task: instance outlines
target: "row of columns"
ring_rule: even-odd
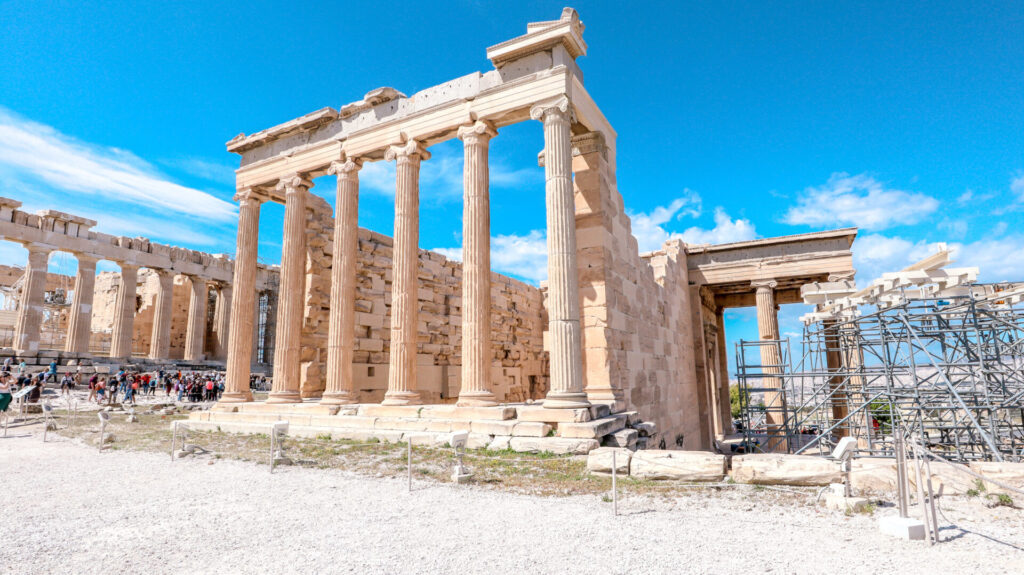
[[[544,406],[555,408],[587,407],[589,403],[583,390],[580,314],[578,294],[574,192],[572,183],[571,108],[567,97],[531,109],[531,117],[544,123],[549,283],[549,328],[551,335],[551,387]],[[488,168],[489,142],[498,133],[488,121],[477,121],[459,128],[457,135],[464,145],[463,314],[462,386],[457,404],[465,406],[491,406],[498,402],[491,388],[489,172]],[[384,160],[396,162],[396,177],[391,324],[388,384],[384,405],[413,405],[423,403],[416,382],[419,239],[419,176],[421,162],[431,157],[421,142],[411,140],[386,148]],[[354,337],[359,179],[363,158],[345,157],[331,164],[327,173],[337,175],[337,189],[326,386],[322,401],[328,404],[358,403],[360,397],[352,375]],[[281,177],[276,190],[285,194],[285,215],[273,381],[268,403],[299,403],[299,376],[305,269],[305,198],[312,184],[303,173]],[[223,402],[252,401],[249,385],[253,326],[256,319],[255,291],[247,289],[235,295],[230,315],[235,327],[228,341],[228,371]],[[258,247],[259,213],[264,197],[259,190],[247,189],[235,196],[240,205],[234,285],[253,285]]]
[[[39,351],[48,263],[52,248],[36,244],[26,245],[29,254],[15,328],[13,346],[17,352],[32,353]],[[89,353],[97,258],[79,252],[75,255],[78,263],[65,348],[65,352],[83,355]],[[134,319],[139,266],[121,262],[121,282],[115,297],[111,345],[109,355],[113,358],[128,358],[132,356]],[[167,270],[155,269],[158,279],[155,310],[149,357],[153,359],[169,358],[174,274]],[[202,360],[204,353],[207,315],[208,281],[190,275],[191,293],[184,360]],[[219,287],[215,323],[218,336],[218,358],[222,349],[225,353],[230,316],[226,309],[230,306],[232,290],[227,285]]]

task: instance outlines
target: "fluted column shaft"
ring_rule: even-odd
[[[388,385],[383,405],[408,405],[423,403],[416,385],[416,367],[418,312],[418,241],[419,219],[419,171],[421,160],[429,159],[430,155],[417,141],[411,141],[406,144],[390,147],[386,153],[386,160],[396,160],[396,188],[390,347]]]
[[[724,317],[724,308],[718,307],[716,311],[717,343],[717,360],[719,364],[719,405],[722,428],[720,432],[726,435],[733,433],[728,369],[727,348]]]
[[[461,383],[458,405],[469,406],[492,406],[497,404],[491,385],[491,298],[489,176],[488,156],[490,139],[498,134],[488,122],[478,121],[473,125],[461,127],[457,135],[464,143],[464,201],[463,234],[462,321],[462,354]]]
[[[359,393],[354,384],[353,367],[355,316],[356,267],[358,255],[358,204],[359,186],[358,173],[363,164],[357,158],[331,163],[329,173],[337,175],[336,211],[332,262],[326,388],[321,402],[327,404],[342,404],[359,403]]]
[[[46,281],[50,249],[42,246],[29,245],[27,264],[25,268],[22,292],[17,315],[14,336],[14,349],[20,352],[33,353],[39,351],[41,325],[42,323]]]
[[[81,254],[76,254],[78,264],[67,336],[66,351],[70,353],[85,354],[89,353],[89,342],[91,335],[91,328],[92,308],[94,297],[97,259]]]
[[[158,282],[149,354],[150,359],[169,359],[170,341],[171,336],[173,288],[175,274],[168,270],[154,270],[157,275]]]
[[[220,402],[228,403],[252,401],[250,383],[253,337],[256,313],[256,294],[255,287],[258,259],[259,218],[262,199],[251,190],[244,190],[234,197],[239,203],[239,220],[236,241],[236,257],[232,284],[239,287],[238,292],[232,299],[230,323],[235,328],[230,330],[228,340],[225,389]]]
[[[278,191],[286,193],[279,299],[273,381],[273,386],[268,398],[268,403],[293,403],[302,402],[299,391],[300,383],[301,335],[304,312],[306,249],[306,195],[313,184],[296,173],[280,180],[277,186]]]
[[[189,278],[191,287],[184,356],[184,360],[197,361],[204,359],[205,340],[207,319],[208,293],[208,282],[204,279],[193,276]]]
[[[215,359],[222,361],[226,360],[230,327],[230,312],[233,293],[232,285],[221,285],[217,291],[216,309],[215,312],[216,346]]]
[[[114,318],[110,351],[110,358],[130,358],[132,354],[133,333],[134,317],[136,309],[136,299],[138,266],[133,264],[121,263],[121,282],[115,299]]]
[[[774,297],[775,281],[770,283],[757,285],[755,298],[759,337],[762,341],[779,340],[777,309]],[[762,383],[764,388],[779,390],[765,392],[764,401],[767,409],[766,420],[769,435],[781,436],[785,431],[785,418],[783,412],[785,404],[782,388],[782,379],[778,377],[764,377]],[[763,373],[768,374],[781,374],[782,357],[780,348],[777,343],[759,346]],[[787,444],[785,439],[771,440],[765,445],[765,451],[787,452]]]
[[[581,336],[575,219],[575,204],[572,180],[571,124],[572,120],[568,98],[563,97],[551,104],[535,106],[531,111],[531,118],[543,120],[545,145],[544,153],[546,188],[548,266],[548,302],[550,345],[550,388],[543,405],[550,408],[582,408],[590,405],[583,390]]]

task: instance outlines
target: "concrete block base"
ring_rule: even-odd
[[[879,521],[879,528],[881,532],[888,535],[906,540],[924,540],[926,535],[924,523],[918,519],[910,518],[904,518],[897,516],[882,517]]]

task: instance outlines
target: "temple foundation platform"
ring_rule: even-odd
[[[194,429],[235,433],[266,433],[273,423],[288,421],[288,435],[300,437],[330,437],[335,440],[376,441],[440,447],[446,445],[450,432],[469,431],[468,448],[510,449],[519,452],[549,452],[557,454],[585,454],[601,446],[644,448],[654,440],[653,424],[641,422],[636,412],[612,413],[606,404],[579,409],[547,409],[538,404],[508,404],[491,407],[467,407],[451,405],[389,406],[377,404],[327,405],[310,400],[293,404],[269,404],[262,402],[217,405],[207,412],[192,412],[189,417],[189,426]]]

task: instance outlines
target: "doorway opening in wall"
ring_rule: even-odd
[[[270,295],[266,292],[261,292],[258,299],[257,326],[257,330],[256,334],[257,340],[257,347],[256,362],[260,364],[267,364],[269,356],[267,346],[267,328],[268,318],[270,311]]]

